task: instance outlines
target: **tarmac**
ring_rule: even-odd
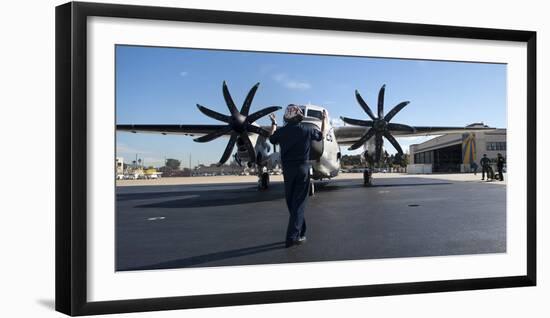
[[[283,245],[288,218],[282,176],[271,176],[272,181],[268,191],[257,191],[255,176],[235,176],[172,178],[153,180],[117,180],[116,225],[116,271],[266,264],[291,263],[477,254],[506,252],[506,183],[499,181],[486,182],[471,174],[414,175],[376,173],[372,187],[363,187],[361,174],[342,174],[329,182],[317,182],[315,195],[309,198],[306,211],[307,240],[305,244],[287,249]]]

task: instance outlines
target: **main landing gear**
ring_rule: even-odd
[[[310,181],[309,192],[309,196],[314,196],[315,192],[315,186],[312,178],[311,177],[313,174],[313,169],[311,166],[309,170]]]
[[[309,196],[314,196],[315,192],[315,186],[313,180],[311,180],[310,183],[309,192]]]
[[[366,186],[372,186],[372,172],[369,168],[365,168],[363,172],[363,185]]]

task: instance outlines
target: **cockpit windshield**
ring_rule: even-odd
[[[321,120],[322,118],[322,111],[312,109],[308,109],[307,113],[307,117],[313,117],[317,118]]]

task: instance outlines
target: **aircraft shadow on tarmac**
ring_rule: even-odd
[[[191,208],[217,206],[221,206],[236,205],[269,201],[284,199],[284,189],[282,184],[273,186],[267,191],[257,191],[256,187],[251,187],[235,189],[225,189],[190,191],[183,191],[159,193],[142,193],[133,198],[136,200],[159,199],[165,198],[168,200],[150,203],[136,206],[139,208]],[[178,200],[177,197],[185,197]],[[128,200],[127,196],[124,200]]]
[[[143,202],[145,200],[157,201],[150,203],[136,205],[137,208],[196,208],[201,207],[224,206],[280,200],[284,199],[284,185],[281,181],[280,183],[273,183],[268,191],[257,191],[255,186],[239,188],[223,189],[212,189],[185,191],[156,192],[140,193],[129,193],[117,194],[117,201],[130,201],[134,200]],[[453,184],[448,182],[434,182],[383,184],[376,184],[369,187],[365,187],[360,183],[353,182],[353,183],[332,182],[328,183],[319,183],[316,187],[316,193],[339,191],[343,191],[347,189],[360,188],[403,187],[444,185]],[[167,200],[159,201],[158,200],[164,198]]]
[[[285,242],[283,241],[271,243],[226,251],[217,252],[194,256],[150,265],[131,268],[117,269],[121,271],[143,270],[162,269],[173,269],[178,268],[193,267],[197,265],[239,257],[282,249],[285,249]]]
[[[411,183],[389,184],[376,184],[366,187],[362,184],[349,184],[343,185],[339,184],[329,183],[324,184],[322,183],[316,188],[316,192],[331,191],[337,190],[341,190],[353,188],[367,188],[365,189],[374,188],[397,187],[435,186],[436,185],[448,185],[453,183],[447,182],[425,182],[423,183]]]

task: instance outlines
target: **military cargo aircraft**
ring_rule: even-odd
[[[356,89],[355,94],[356,100],[368,117],[367,120],[340,117],[346,125],[335,127],[331,125],[329,112],[324,107],[310,104],[300,106],[304,115],[303,123],[321,129],[323,109],[327,112],[324,140],[320,141],[312,141],[310,159],[312,165],[311,178],[315,180],[329,179],[337,176],[340,170],[341,151],[339,146],[349,146],[349,151],[364,147],[364,155],[369,155],[374,162],[378,162],[382,159],[384,139],[388,140],[397,152],[397,159],[403,155],[403,151],[395,137],[423,136],[493,130],[489,127],[458,127],[412,126],[391,122],[395,115],[409,104],[409,100],[402,102],[393,107],[388,113],[384,114],[384,104],[385,84],[379,90],[376,115],[371,109]],[[267,170],[280,166],[281,161],[280,154],[268,141],[270,126],[261,126],[256,123],[259,119],[282,108],[278,106],[269,106],[250,114],[250,109],[259,84],[254,85],[248,93],[239,112],[229,92],[225,80],[222,85],[222,91],[225,102],[229,110],[229,115],[219,113],[199,104],[197,106],[200,112],[209,117],[225,123],[220,125],[210,124],[203,125],[145,124],[136,125],[128,124],[117,124],[117,130],[135,133],[177,134],[195,137],[195,142],[208,142],[223,136],[230,139],[217,165],[222,165],[229,159],[236,145],[237,150],[233,157],[239,164],[245,163],[250,167],[255,167],[258,174],[258,189],[267,189],[269,185],[269,175]],[[370,174],[365,169],[363,182],[366,186],[371,183]]]

